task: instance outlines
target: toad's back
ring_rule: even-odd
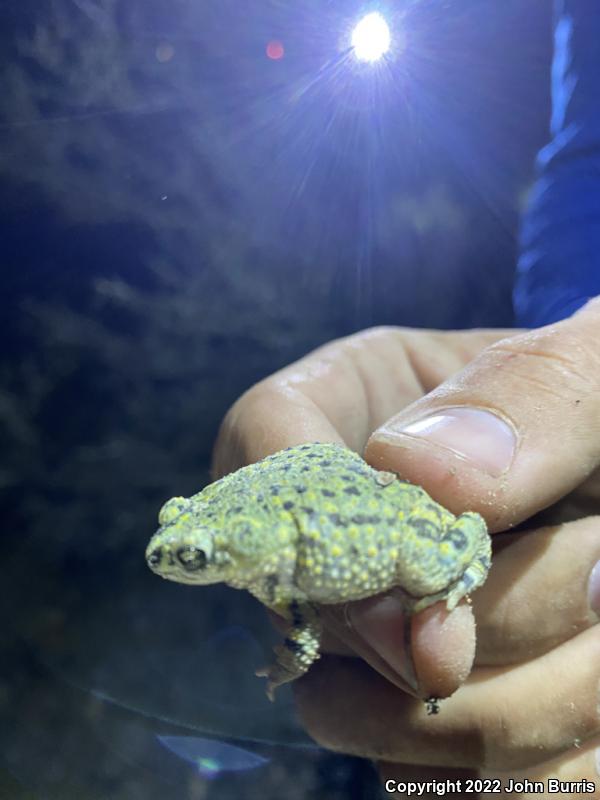
[[[263,536],[268,537],[278,524],[288,523],[295,529],[296,567],[294,581],[306,596],[315,602],[332,603],[368,597],[396,585],[405,591],[408,600],[438,593],[451,585],[473,559],[477,542],[470,539],[468,529],[451,528],[456,518],[429,497],[423,489],[400,480],[395,475],[374,470],[355,453],[339,445],[313,443],[290,448],[275,454],[230,476],[227,494],[243,503],[245,513],[263,519]]]

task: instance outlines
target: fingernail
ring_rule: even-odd
[[[588,582],[588,601],[590,609],[598,616],[600,617],[600,561],[598,561],[593,568],[590,574]]]
[[[357,605],[352,604],[348,609],[348,613],[352,627],[365,641],[389,666],[418,697],[420,695],[418,683],[410,651],[410,632],[411,618],[405,614],[401,603],[393,595],[377,599],[371,603],[363,602]]]
[[[457,407],[440,410],[424,418],[406,425],[400,423],[381,429],[386,441],[390,444],[390,435],[398,434],[423,439],[444,448],[473,463],[481,469],[494,477],[498,477],[510,467],[516,450],[517,438],[513,427],[496,414],[488,410],[469,407]]]

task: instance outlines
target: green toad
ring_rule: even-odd
[[[484,521],[477,513],[466,513],[457,518],[430,498],[422,488],[400,480],[394,473],[376,471],[353,451],[336,444],[311,443],[288,448],[222,478],[190,498],[175,497],[165,504],[159,513],[159,529],[152,538],[145,553],[150,569],[167,579],[190,584],[225,583],[235,588],[246,589],[289,622],[289,630],[283,646],[276,648],[277,662],[263,673],[268,679],[267,694],[272,698],[275,687],[301,676],[319,656],[321,628],[317,606],[359,600],[393,589],[410,614],[444,599],[449,610],[485,581],[490,565],[491,545]]]

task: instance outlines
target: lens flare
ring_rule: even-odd
[[[157,735],[158,741],[165,747],[177,756],[195,766],[199,773],[205,777],[210,779],[229,772],[238,772],[251,770],[268,764],[270,760],[258,754],[224,742],[199,737],[183,736]]]
[[[390,49],[390,28],[380,13],[372,12],[363,17],[355,27],[352,36],[352,44],[356,57],[362,61],[373,62],[381,58]]]
[[[267,43],[266,49],[266,53],[269,59],[274,60],[280,60],[284,55],[284,47],[281,41],[277,40],[272,40]]]

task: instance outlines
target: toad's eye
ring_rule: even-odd
[[[193,545],[186,545],[178,549],[176,553],[177,559],[186,571],[196,571],[205,567],[207,562],[207,557],[205,551]]]

